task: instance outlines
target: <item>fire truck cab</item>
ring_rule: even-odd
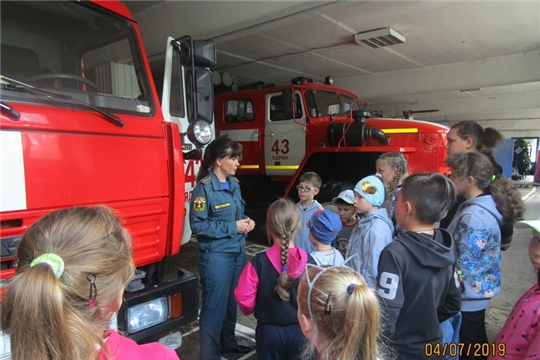
[[[247,202],[252,206],[273,201],[275,196],[284,195],[297,198],[295,187],[298,178],[303,172],[314,171],[322,177],[323,187],[317,198],[321,202],[328,201],[344,188],[350,188],[364,176],[375,173],[375,161],[382,152],[402,152],[410,164],[410,172],[428,171],[445,172],[447,168],[444,163],[447,127],[432,123],[405,119],[371,118],[368,109],[368,102],[347,90],[328,84],[316,83],[306,78],[296,78],[291,85],[229,92],[216,95],[215,106],[216,136],[228,136],[243,145],[243,158],[237,174],[240,178]]]
[[[137,272],[126,290],[125,301],[114,326],[138,342],[161,340],[173,348],[179,346],[178,327],[196,320],[198,313],[198,283],[196,275],[182,268],[171,281],[164,281],[165,259],[180,252],[181,244],[190,240],[191,233],[187,220],[188,195],[193,184],[185,182],[185,171],[195,172],[204,147],[213,137],[213,95],[210,68],[216,62],[214,41],[195,41],[189,37],[162,39],[167,47],[162,107],[159,102],[137,24],[125,6],[117,1],[2,1],[1,6],[0,142],[2,149],[0,250],[0,294],[5,290],[16,270],[15,250],[20,237],[29,226],[46,213],[65,207],[105,204],[118,211],[132,237]]]

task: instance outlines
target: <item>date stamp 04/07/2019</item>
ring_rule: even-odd
[[[491,356],[497,356],[504,357],[506,354],[506,343],[495,343],[491,344],[487,343],[471,343],[467,344],[463,343],[426,343],[424,347],[425,355],[427,357],[438,356],[436,357],[447,356],[484,356],[482,357]]]

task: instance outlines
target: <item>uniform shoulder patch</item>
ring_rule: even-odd
[[[193,203],[193,208],[195,212],[201,212],[205,210],[206,208],[206,201],[205,197],[199,196],[198,196],[194,198]]]
[[[208,185],[212,183],[212,179],[210,175],[207,176],[200,180],[201,183],[205,185]]]

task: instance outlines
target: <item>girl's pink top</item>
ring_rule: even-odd
[[[535,284],[521,296],[510,313],[504,325],[494,340],[495,346],[494,352],[496,356],[489,357],[491,359],[508,359],[512,360],[523,359],[540,359],[540,291],[539,286]]]
[[[111,331],[105,343],[112,360],[179,360],[178,356],[174,350],[170,349],[163,345],[156,342],[140,345],[128,338],[121,335],[115,331]],[[99,353],[99,359],[103,360],[107,359],[102,349]]]
[[[239,279],[237,287],[234,293],[240,309],[244,315],[251,315],[254,311],[256,303],[256,296],[259,279],[256,271],[250,262],[248,262],[242,272]],[[305,251],[297,247],[291,247],[288,252],[287,271],[291,280],[293,280],[301,276],[305,268],[308,261],[308,256]],[[278,274],[281,274],[281,245],[273,244],[265,253]]]

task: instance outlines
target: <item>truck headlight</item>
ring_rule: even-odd
[[[212,129],[211,125],[207,122],[202,120],[199,120],[192,123],[188,128],[187,134],[190,141],[196,144],[201,145],[205,145],[209,143],[212,137]]]
[[[162,297],[132,307],[128,309],[128,329],[129,333],[134,333],[164,322],[168,319],[168,298]]]

